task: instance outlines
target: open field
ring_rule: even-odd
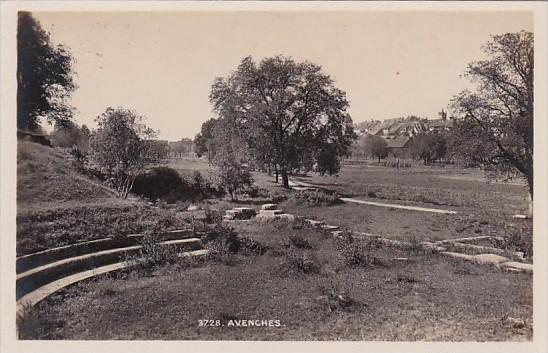
[[[433,254],[366,245],[362,254],[354,264],[348,262],[353,244],[339,243],[331,237],[310,229],[294,229],[286,224],[248,222],[235,225],[239,234],[268,249],[264,255],[242,253],[225,255],[221,258],[192,266],[174,265],[163,267],[144,278],[135,273],[122,277],[106,277],[83,283],[51,297],[35,309],[35,325],[42,328],[31,338],[52,339],[138,339],[263,340],[388,340],[520,341],[531,338],[532,288],[529,274],[504,272],[493,268],[452,260]],[[229,327],[229,320],[279,320],[280,327]],[[199,327],[199,320],[220,320],[221,327]]]
[[[132,339],[326,340],[515,341],[530,340],[532,336],[532,279],[530,274],[509,272],[492,267],[479,265],[416,249],[396,249],[370,241],[333,238],[330,234],[295,223],[253,221],[230,223],[242,245],[237,252],[213,242],[205,244],[213,253],[206,260],[162,265],[144,273],[136,271],[87,280],[54,294],[29,311],[20,329],[20,337],[28,339]],[[264,173],[253,173],[260,191],[257,197],[242,196],[236,203],[225,199],[205,199],[199,203],[221,213],[234,207],[248,206],[256,209],[275,198],[280,208],[289,213],[316,219],[351,230],[381,235],[386,238],[409,241],[432,241],[480,235],[493,235],[507,238],[506,249],[524,251],[527,261],[531,262],[531,221],[509,218],[525,206],[523,187],[512,185],[488,185],[480,181],[445,178],[456,171],[429,169],[405,170],[375,168],[359,169],[345,164],[339,176],[324,178],[312,175],[300,179],[338,192],[378,201],[453,209],[457,215],[437,214],[346,203],[322,204],[304,204],[297,192],[283,189]],[[19,162],[20,185],[34,184],[37,201],[23,190],[18,195],[18,254],[85,240],[147,231],[160,223],[166,228],[184,227],[188,221],[180,212],[181,205],[151,206],[137,199],[121,200],[73,170],[66,156],[57,150],[32,145],[24,147],[28,155]],[[204,160],[173,160],[169,164],[187,178],[197,171],[208,177],[209,165]],[[230,320],[279,320],[279,327],[228,327]],[[221,327],[201,327],[198,320],[219,320]],[[37,180],[48,175],[54,188],[49,189]],[[474,203],[456,204],[459,197],[465,199],[477,194]],[[435,202],[420,201],[416,195],[432,197]],[[76,180],[83,185],[84,195],[72,183]],[[375,185],[375,198],[371,197],[369,185]],[[428,194],[430,185],[439,191]]]
[[[505,237],[514,240],[504,245],[512,250],[524,252],[530,262],[532,254],[532,221],[512,218],[515,214],[525,213],[527,206],[527,191],[524,185],[496,183],[487,183],[479,170],[460,170],[453,167],[420,167],[401,169],[344,163],[339,176],[322,177],[311,173],[307,176],[295,177],[295,179],[360,199],[381,202],[451,210],[459,212],[455,215],[437,214],[346,203],[324,207],[311,207],[297,203],[290,193],[274,182],[274,176],[269,176],[265,173],[253,173],[256,185],[275,195],[285,195],[288,200],[281,203],[280,208],[289,213],[324,221],[356,231],[377,234],[387,238],[403,240],[416,239],[423,241],[435,241],[447,239],[485,235]],[[212,207],[223,210],[239,206],[259,207],[251,201],[247,202],[243,200],[237,204],[226,201],[213,201]],[[189,163],[189,170],[200,170],[206,173],[209,169],[207,162],[194,160]],[[185,170],[186,161],[180,160],[172,165],[180,170]]]

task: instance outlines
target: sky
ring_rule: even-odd
[[[159,138],[172,141],[195,136],[200,130],[202,123],[214,116],[208,97],[214,78],[230,74],[244,57],[251,55],[256,61],[278,54],[292,57],[297,61],[311,61],[322,66],[323,71],[334,79],[338,88],[346,92],[350,103],[349,112],[355,122],[373,119],[379,120],[411,115],[434,119],[442,108],[446,109],[451,97],[471,84],[462,76],[467,63],[484,58],[481,48],[493,35],[524,30],[533,31],[533,15],[528,12],[393,12],[354,11],[338,12],[262,12],[210,11],[210,12],[41,12],[33,14],[50,34],[54,43],[68,45],[76,60],[74,67],[78,89],[73,93],[71,104],[76,107],[75,122],[94,128],[94,118],[110,106],[130,108],[147,117],[148,125],[160,131]]]

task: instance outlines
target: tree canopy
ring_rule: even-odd
[[[147,164],[153,162],[158,158],[155,148],[157,132],[144,124],[144,118],[131,110],[120,108],[112,108],[108,107],[104,113],[95,119],[98,127],[93,132],[90,138],[90,160],[105,174],[117,191],[120,197],[126,198],[131,190],[136,177],[144,170]]]
[[[452,99],[452,107],[458,118],[455,127],[455,137],[459,142],[457,152],[460,157],[489,171],[497,173],[517,170],[527,180],[531,202],[529,212],[532,217],[533,183],[533,169],[534,71],[534,38],[533,33],[523,31],[516,33],[509,33],[494,36],[483,48],[489,59],[470,63],[464,74],[477,84],[476,92],[464,91]]]
[[[18,57],[17,62],[17,128],[25,130],[37,131],[39,124],[39,118],[44,117],[50,122],[62,124],[72,119],[72,107],[67,103],[67,99],[76,86],[73,80],[73,64],[74,60],[68,49],[62,45],[55,45],[51,42],[49,34],[43,29],[38,21],[28,12],[20,12],[18,19],[17,48]]]
[[[225,78],[216,78],[212,86],[210,100],[216,113],[224,120],[225,126],[233,127],[243,139],[249,149],[250,157],[260,163],[269,163],[281,172],[284,186],[288,187],[288,173],[302,168],[309,169],[314,165],[321,174],[333,174],[339,171],[341,157],[349,153],[351,144],[356,137],[353,130],[352,120],[346,111],[349,105],[344,92],[335,87],[333,80],[321,71],[321,67],[309,62],[297,63],[289,57],[276,56],[262,60],[258,65],[249,57],[244,58],[235,71]]]

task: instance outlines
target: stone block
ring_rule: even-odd
[[[282,214],[284,212],[281,210],[260,210],[259,213],[259,215],[270,216]]]
[[[475,262],[482,264],[489,264],[498,266],[502,263],[507,262],[510,260],[502,256],[493,254],[479,254],[473,256]]]
[[[512,261],[510,262],[506,262],[501,264],[500,266],[505,269],[510,270],[520,270],[525,272],[532,273],[533,271],[533,265],[531,264],[516,262]]]
[[[261,207],[261,210],[276,210],[277,208],[277,204],[271,203],[267,204],[263,204]]]

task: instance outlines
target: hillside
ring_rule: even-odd
[[[123,235],[142,232],[161,222],[168,228],[183,227],[183,222],[172,213],[166,210],[153,208],[142,202],[118,199],[111,191],[98,183],[78,173],[72,164],[71,156],[62,150],[48,147],[32,142],[19,141],[18,146],[17,171],[17,256],[53,247],[110,236]]]
[[[85,177],[77,173],[72,164],[70,155],[62,150],[48,147],[33,142],[19,141],[18,145],[17,166],[17,202],[19,206],[37,206],[42,203],[55,203],[71,201],[86,201],[112,199],[114,196],[104,188]]]

